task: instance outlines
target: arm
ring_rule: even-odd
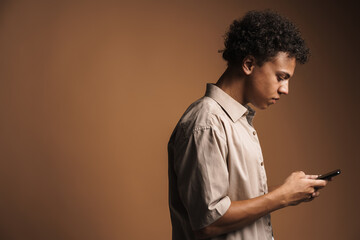
[[[240,201],[233,201],[225,214],[215,222],[206,227],[194,232],[197,238],[202,239],[213,237],[242,228],[250,224],[265,215],[276,210],[292,205],[296,205],[302,202],[311,200],[319,195],[319,192],[315,191],[315,187],[320,188],[324,187],[327,182],[323,180],[315,180],[318,175],[306,175],[302,172],[294,172],[286,180],[284,184],[267,194],[251,199]]]

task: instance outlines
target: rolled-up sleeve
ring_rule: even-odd
[[[229,175],[226,160],[227,147],[225,138],[218,133],[212,126],[201,126],[193,129],[188,136],[181,138],[181,143],[177,146],[180,146],[175,153],[175,164],[174,166],[177,177],[177,182],[180,198],[187,211],[191,226],[193,230],[200,229],[209,225],[225,214],[231,203],[230,199],[227,195],[229,186]]]

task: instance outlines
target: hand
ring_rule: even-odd
[[[326,186],[327,182],[326,180],[317,180],[318,175],[306,175],[304,172],[301,171],[292,173],[278,189],[281,192],[284,199],[283,204],[286,206],[292,205],[296,205],[302,202],[307,201],[311,201],[320,194],[317,190]]]

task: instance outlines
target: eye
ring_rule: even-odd
[[[277,76],[278,81],[281,81],[285,80],[283,76]]]
[[[289,80],[291,76],[289,75],[291,74],[281,71],[275,73],[278,81],[284,81]]]

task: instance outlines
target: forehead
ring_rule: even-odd
[[[296,63],[296,59],[293,57],[289,57],[288,53],[284,52],[279,52],[278,54],[269,61],[265,63],[275,71],[280,71],[288,73],[291,77],[293,74],[295,69]]]

